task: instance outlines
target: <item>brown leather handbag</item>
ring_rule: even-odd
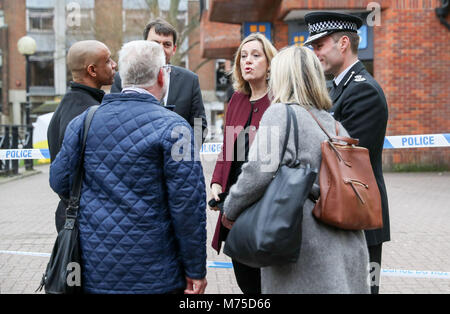
[[[352,230],[369,230],[382,228],[383,224],[380,192],[371,166],[368,149],[357,146],[360,140],[337,135],[339,126],[336,121],[336,136],[332,137],[313,114],[308,111],[324,132],[329,138],[321,143],[322,159],[319,175],[320,195],[313,210],[313,214],[318,220],[341,229]]]

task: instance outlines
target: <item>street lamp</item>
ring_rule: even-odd
[[[32,133],[31,116],[30,118],[31,110],[31,104],[29,94],[30,81],[31,77],[30,72],[30,66],[29,57],[36,52],[36,41],[32,37],[26,36],[21,37],[18,42],[18,47],[19,53],[26,57],[26,115],[27,139],[26,143],[25,148],[32,148]],[[33,170],[33,160],[25,160],[25,166],[26,170]]]

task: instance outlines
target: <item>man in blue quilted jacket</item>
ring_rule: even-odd
[[[88,133],[84,161],[84,175],[79,214],[79,222],[83,267],[83,286],[86,293],[185,293],[189,294],[204,293],[206,285],[206,196],[202,165],[195,156],[193,131],[188,122],[178,115],[159,105],[160,99],[164,97],[167,84],[167,70],[163,50],[158,44],[147,41],[134,41],[124,45],[119,53],[119,67],[124,89],[121,93],[106,95],[94,116]],[[52,164],[50,170],[50,185],[55,192],[68,198],[73,177],[80,155],[80,142],[84,129],[85,112],[68,125],[61,150]]]

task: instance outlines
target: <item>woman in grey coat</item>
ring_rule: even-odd
[[[241,213],[264,194],[280,163],[279,153],[283,144],[286,127],[286,104],[290,104],[298,120],[299,132],[298,158],[303,163],[319,169],[321,161],[321,142],[326,140],[326,136],[306,110],[310,110],[319,120],[330,134],[335,134],[335,120],[326,110],[332,106],[326,87],[324,74],[319,61],[311,50],[301,47],[290,47],[283,50],[272,60],[271,67],[270,87],[273,98],[273,103],[264,114],[260,123],[260,128],[249,152],[249,161],[243,167],[237,182],[231,189],[224,205],[225,214],[222,221],[229,229]],[[296,263],[261,268],[262,293],[369,293],[369,260],[366,242],[363,231],[350,231],[342,230],[323,224],[312,216],[313,203],[308,199],[303,207],[302,240],[300,256]],[[286,152],[281,164],[292,164],[295,155],[293,129],[291,129]],[[348,136],[346,130],[339,124],[339,135]]]

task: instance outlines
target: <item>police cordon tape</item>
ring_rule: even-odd
[[[411,270],[389,269],[381,269],[381,276],[390,277],[404,277],[417,278],[440,279],[450,279],[450,272],[438,271],[427,271]],[[0,254],[18,255],[25,256],[41,257],[45,257],[49,258],[51,254],[50,253],[32,252],[14,251],[10,251],[0,250]],[[232,262],[207,261],[207,267],[211,268],[232,269],[233,267]]]
[[[438,147],[450,147],[450,132],[445,134],[439,134],[417,135],[391,136],[387,136],[385,139],[383,148],[386,149],[409,148],[415,148]]]
[[[391,149],[414,148],[441,147],[450,147],[450,133],[446,133],[444,134],[437,134],[415,135],[389,136],[385,137],[383,149]],[[200,154],[216,154],[221,152],[222,147],[222,143],[207,143],[203,144]]]
[[[4,150],[0,150],[0,160],[6,160],[37,159],[49,159],[50,157],[49,150],[47,149],[6,149]]]
[[[444,134],[411,135],[399,136],[387,136],[385,139],[383,149],[389,149],[416,148],[441,147],[450,147],[450,133]],[[0,160],[38,159],[50,159],[49,149],[5,149],[0,151]],[[222,143],[204,143],[200,151],[200,154],[219,154],[222,149]]]

